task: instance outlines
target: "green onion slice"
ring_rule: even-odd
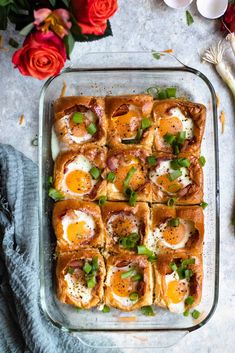
[[[110,311],[110,307],[106,305],[105,304],[102,310],[103,313],[109,313]]]
[[[174,181],[175,180],[181,176],[182,176],[182,171],[180,170],[174,170],[172,173],[168,174],[168,177],[170,181]]]
[[[131,249],[135,248],[140,238],[141,237],[137,234],[139,233],[131,233],[130,235],[125,237],[121,237],[119,240],[119,245],[127,249]]]
[[[195,319],[198,319],[200,315],[200,312],[198,310],[194,310],[191,315],[193,315],[191,316]]]
[[[92,270],[92,266],[86,261],[83,267],[83,271],[87,274],[89,274],[91,271]]]
[[[193,296],[189,296],[185,299],[185,303],[189,305],[192,305],[194,302],[194,297]]]
[[[157,164],[157,160],[155,156],[153,155],[147,157],[147,161],[150,166],[155,166]]]
[[[98,256],[94,256],[96,257],[93,257],[92,262],[92,269],[95,271],[97,271],[99,267],[98,262]]]
[[[186,259],[181,262],[181,266],[184,268],[187,268],[188,265],[195,264],[195,259],[193,258],[188,258],[190,259]]]
[[[83,114],[79,112],[76,112],[74,113],[72,118],[73,122],[78,124],[83,123]]]
[[[148,249],[145,245],[141,245],[137,247],[138,253],[138,254],[143,255],[152,256],[154,255],[152,251]]]
[[[155,98],[156,98],[158,93],[158,89],[155,87],[149,87],[146,91],[147,93]]]
[[[169,207],[173,207],[176,202],[176,198],[169,198],[167,202],[167,206]]]
[[[49,197],[51,197],[54,201],[58,201],[64,199],[64,197],[59,191],[54,188],[50,187],[52,188],[49,188],[49,192],[48,193]]]
[[[115,180],[116,176],[114,172],[109,172],[107,176],[107,179],[108,181],[113,183]]]
[[[129,297],[131,301],[135,301],[139,300],[139,294],[137,292],[133,292],[129,294]]]
[[[124,189],[127,189],[129,185],[131,179],[134,174],[137,170],[136,168],[132,166],[128,172],[123,182]]]
[[[74,272],[74,268],[72,267],[68,267],[67,272],[68,273],[72,275]]]
[[[204,202],[203,201],[200,205],[204,210],[208,205],[208,203]]]
[[[143,118],[141,122],[141,128],[144,130],[148,128],[152,125],[151,121],[147,118]]]
[[[200,156],[199,161],[199,162],[202,167],[206,164],[206,160],[204,156]]]
[[[92,167],[89,172],[92,177],[96,180],[100,177],[101,171],[96,167]]]
[[[185,317],[188,317],[190,312],[189,313],[189,309],[186,309],[183,314]]]
[[[151,306],[143,306],[141,309],[142,313],[146,316],[155,316],[155,314]]]
[[[135,206],[136,204],[138,195],[137,192],[136,192],[132,190],[130,195],[129,202],[129,203],[131,206]]]
[[[172,227],[178,227],[180,223],[180,222],[179,218],[172,218],[168,221],[168,225]]]
[[[87,132],[91,135],[93,135],[97,132],[97,128],[95,124],[94,123],[90,123],[87,128]]]
[[[171,262],[169,265],[172,270],[173,271],[177,271],[177,266],[175,262]]]
[[[129,271],[125,272],[124,271],[121,275],[121,278],[124,279],[134,276],[136,274],[136,270],[134,269],[130,269]]]
[[[143,278],[142,274],[137,274],[133,276],[132,279],[134,281],[139,281],[143,279]]]
[[[176,139],[176,136],[175,136],[171,134],[167,133],[168,134],[165,134],[163,138],[164,138],[164,141],[169,144],[172,145]]]
[[[105,204],[107,200],[107,197],[105,196],[101,196],[98,201],[98,204],[101,206]]]
[[[170,98],[174,97],[175,99],[176,95],[176,88],[174,87],[168,87],[170,88],[166,88],[166,93],[168,98]]]

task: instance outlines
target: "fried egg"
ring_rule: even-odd
[[[174,272],[168,275],[166,275],[164,281],[165,281],[166,291],[165,293],[166,297],[167,305],[170,311],[177,313],[183,313],[185,309],[185,299],[188,297],[189,293],[189,284],[187,280],[185,279],[181,279],[180,281],[178,274],[174,270]]]
[[[172,195],[176,193],[180,190],[192,183],[192,181],[189,175],[188,169],[184,167],[179,168],[181,169],[182,175],[178,178],[172,181],[168,177],[170,173],[174,172],[170,165],[170,160],[163,160],[165,161],[161,161],[160,165],[158,166],[154,169],[150,171],[149,175],[150,179],[153,183],[157,185],[165,192]]]
[[[132,214],[127,214],[124,212],[120,212],[120,213],[112,215],[108,221],[107,226],[107,230],[109,234],[114,240],[116,243],[121,237],[125,237],[133,233],[139,233],[139,222],[137,218]]]
[[[177,108],[173,108],[169,111],[171,115],[169,116],[164,116],[164,118],[160,118],[159,120],[158,127],[158,131],[160,135],[162,138],[167,134],[176,135],[180,132],[185,131],[186,135],[186,139],[190,139],[193,138],[194,134],[194,124],[192,118],[188,117],[186,117],[178,107]]]
[[[115,130],[117,134],[122,140],[126,140],[135,138],[139,129],[141,120],[142,120],[142,116],[139,108],[133,105],[128,105],[129,109],[128,113],[118,116],[112,117],[112,121],[115,127]]]
[[[131,168],[132,167],[136,168],[136,172],[133,174],[129,183],[129,187],[134,190],[136,190],[142,185],[145,183],[145,174],[138,158],[131,156],[124,156],[124,159],[122,163],[117,169],[115,172],[115,176],[116,176],[114,183],[112,184],[114,192],[115,191],[123,192],[123,183],[128,173]]]
[[[89,172],[93,166],[86,157],[82,155],[78,155],[72,161],[67,164],[65,168],[64,175],[62,183],[62,187],[63,191],[72,195],[83,195],[89,193],[97,182],[97,180],[93,180]]]
[[[90,215],[82,211],[76,210],[70,210],[70,212],[68,212],[64,215],[62,219],[63,233],[63,237],[68,243],[72,244],[79,244],[85,240],[86,240],[94,236],[95,232],[95,223],[94,218]]]
[[[160,224],[160,226],[156,228],[153,232],[149,237],[148,242],[148,248],[156,253],[159,245],[172,249],[177,249],[184,248],[188,240],[195,232],[194,223],[191,221],[179,219],[179,226],[173,227],[170,225],[168,221],[164,223]]]
[[[80,144],[89,140],[92,139],[92,135],[88,133],[87,128],[88,127],[90,123],[95,122],[96,118],[95,114],[90,110],[86,112],[82,113],[83,117],[83,122],[81,123],[75,123],[73,120],[73,115],[74,113],[69,115],[65,115],[63,118],[64,122],[67,129],[67,132],[73,142]]]
[[[73,274],[71,274],[67,273],[64,278],[67,284],[67,290],[68,294],[76,299],[82,300],[80,301],[85,304],[89,303],[92,298],[92,288],[87,287],[83,271],[79,270],[78,271],[75,269]]]
[[[119,267],[115,267],[115,266],[108,272],[106,282],[108,287],[109,285],[112,290],[112,295],[115,300],[124,306],[130,307],[131,306],[137,302],[137,300],[135,301],[130,300],[129,296],[132,292],[136,292],[137,290],[138,281],[133,281],[131,277],[125,278],[121,278],[122,273],[124,273],[128,271],[132,268],[131,265],[127,265],[129,266]]]

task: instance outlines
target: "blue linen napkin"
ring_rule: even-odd
[[[38,224],[38,170],[37,165],[10,146],[0,144],[0,353],[20,353],[24,352],[47,353],[65,353],[94,352],[98,350],[82,345],[77,338],[55,327],[45,317],[39,306],[39,260],[38,251],[39,247]],[[97,345],[102,346],[102,335]]]

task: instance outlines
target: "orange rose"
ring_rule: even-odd
[[[72,0],[71,2],[74,15],[78,23],[81,28],[83,34],[90,34],[101,35],[105,32],[107,25],[107,20],[116,12],[118,7],[117,0]]]
[[[21,48],[15,52],[12,58],[12,61],[16,68],[18,68],[21,74],[34,77],[40,79],[44,79],[48,77],[57,75],[63,67],[66,60],[66,52],[64,44],[62,40],[52,32],[46,32],[48,33],[37,32],[31,33],[25,40],[22,48]]]

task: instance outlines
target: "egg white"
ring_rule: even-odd
[[[112,224],[115,219],[120,217],[120,214],[113,214],[109,219],[107,223],[107,230],[110,236],[112,237],[113,233],[113,228]],[[125,217],[125,219],[130,219],[130,220],[134,219],[135,221],[132,229],[132,233],[138,233],[139,231],[139,222],[134,215],[129,215],[123,214],[123,217]],[[119,238],[115,237],[113,237],[114,241],[117,242]]]
[[[74,215],[72,218],[66,214],[62,219],[63,233],[63,237],[67,242],[71,244],[67,236],[67,232],[68,226],[72,223],[82,222],[82,221],[86,223],[87,227],[91,230],[91,236],[93,236],[95,231],[95,223],[94,218],[90,215],[89,215],[82,211],[76,210],[73,211],[76,217],[75,219]]]
[[[158,252],[157,245],[159,241],[164,247],[170,248],[174,250],[182,248],[186,247],[185,246],[185,245],[190,237],[195,231],[195,226],[194,228],[193,222],[186,220],[180,219],[180,223],[184,224],[185,230],[184,237],[179,243],[174,245],[170,244],[163,238],[162,234],[168,225],[168,222],[163,223],[158,227],[149,235],[148,242],[148,248],[156,253]]]
[[[73,280],[72,275],[71,275],[67,273],[64,277],[68,287],[67,290],[69,295],[73,296],[74,298],[79,299],[85,304],[89,303],[92,298],[92,288],[88,288],[82,283],[78,281],[80,280]]]
[[[182,123],[183,127],[183,131],[185,131],[186,135],[186,139],[190,139],[193,138],[194,134],[194,124],[192,118],[188,117],[185,116],[178,107],[177,108],[173,108],[169,111],[172,116],[173,117],[177,117]]]
[[[66,184],[66,178],[69,173],[75,170],[80,170],[89,173],[89,172],[93,166],[92,165],[86,157],[82,155],[77,155],[73,161],[66,165],[66,171],[64,175],[62,183],[62,187],[63,191],[72,195],[77,195],[77,193],[70,191]],[[97,180],[95,180],[90,176],[91,179],[92,189],[93,187],[97,182]],[[82,195],[83,194],[78,194],[80,195]]]
[[[69,124],[70,118],[71,115],[65,115],[62,119],[64,120],[67,130],[68,134],[73,142],[80,144],[89,140],[92,138],[92,135],[87,132],[82,136],[74,136],[72,132]],[[91,110],[87,110],[89,111],[82,113],[90,122],[91,123],[95,121],[95,115]]]
[[[157,178],[162,175],[174,172],[170,165],[171,160],[163,160],[165,161],[161,161],[160,165],[158,166],[154,169],[150,171],[149,175],[150,179],[153,183],[157,184]],[[182,173],[182,174],[178,179],[177,177],[176,181],[181,182],[183,188],[187,186],[192,183],[192,182],[189,176],[188,169],[184,167],[181,167],[180,169]],[[160,187],[162,186],[160,185],[159,185]],[[168,192],[169,194],[171,193],[169,192]]]
[[[111,286],[111,279],[114,273],[118,271],[126,272],[130,270],[131,266],[130,264],[129,266],[119,267],[114,266],[107,274],[106,280],[106,284],[107,286]],[[114,297],[116,301],[117,301],[124,306],[130,307],[134,305],[138,300],[134,301],[131,301],[129,297],[121,297],[112,292],[113,299]]]
[[[185,279],[179,280],[179,277],[176,271],[175,271],[170,274],[165,276],[165,281],[166,287],[167,289],[168,284],[173,281],[176,280],[182,283],[185,283],[187,288],[187,292],[186,292],[184,297],[181,302],[176,304],[169,301],[168,302],[168,307],[171,312],[178,313],[183,313],[185,310],[185,299],[188,297],[189,293],[189,284],[187,280]]]

